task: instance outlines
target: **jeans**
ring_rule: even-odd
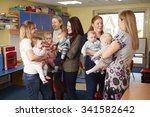
[[[104,86],[105,74],[101,75],[100,73],[92,73],[90,74],[85,76],[86,84],[86,89],[87,99],[90,100],[96,99],[95,96],[96,91],[97,93],[97,85],[99,85],[99,89],[102,95],[103,95]]]
[[[85,75],[86,85],[86,89],[87,99],[90,100],[96,99],[95,96],[95,95],[97,91],[97,85],[99,85],[99,89],[102,95],[103,95],[104,86],[105,76],[105,72],[104,74],[98,73],[92,73],[88,75]],[[85,70],[88,70],[95,66],[95,64],[92,60],[91,62],[91,59],[88,55],[85,59]]]
[[[76,92],[76,85],[77,73],[79,72],[64,72],[66,71],[63,72],[64,86],[65,92],[67,96],[66,99],[71,100],[76,100],[77,99]]]
[[[24,73],[23,76],[24,83],[26,87],[27,93],[29,97],[30,100],[38,100],[39,96],[39,92],[41,92],[43,99],[50,99],[51,95],[52,92],[49,84],[47,83],[48,84],[43,84],[41,80],[40,79],[38,74],[30,74]]]

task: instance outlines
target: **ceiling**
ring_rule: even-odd
[[[126,4],[130,4],[135,3],[133,4],[140,3],[150,3],[150,0],[123,0],[119,2],[118,0],[76,0],[82,2],[82,4],[71,5],[67,5],[67,6],[66,5],[62,5],[57,3],[59,1],[72,1],[70,0],[27,0],[30,1],[40,3],[42,3],[50,5],[57,6],[71,7],[80,7],[95,6],[101,6],[116,5]]]

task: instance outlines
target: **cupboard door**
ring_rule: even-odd
[[[41,23],[40,18],[40,14],[35,13],[31,13],[31,21],[33,21],[36,25],[37,30],[41,30]]]
[[[30,17],[30,13],[26,12],[22,12],[21,10],[20,15],[20,27],[22,25],[24,21],[32,19]]]
[[[64,26],[67,26],[67,24],[69,17],[67,16],[61,16],[62,20],[63,20]]]
[[[42,30],[52,30],[52,23],[51,25],[52,16],[47,14],[41,14],[41,22]]]

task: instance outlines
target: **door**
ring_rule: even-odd
[[[30,17],[30,13],[29,12],[25,12],[21,11],[20,14],[20,27],[22,25],[24,21],[32,19]]]
[[[37,30],[41,30],[41,23],[40,18],[40,14],[35,13],[31,13],[31,21],[32,21],[36,24]]]
[[[47,14],[41,14],[41,22],[42,30],[52,30],[52,23],[51,25],[52,16]]]

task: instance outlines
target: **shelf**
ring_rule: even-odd
[[[23,70],[23,65],[19,65],[13,68],[7,69],[9,70],[4,70],[0,71],[0,76],[3,76],[17,71],[22,70]]]

